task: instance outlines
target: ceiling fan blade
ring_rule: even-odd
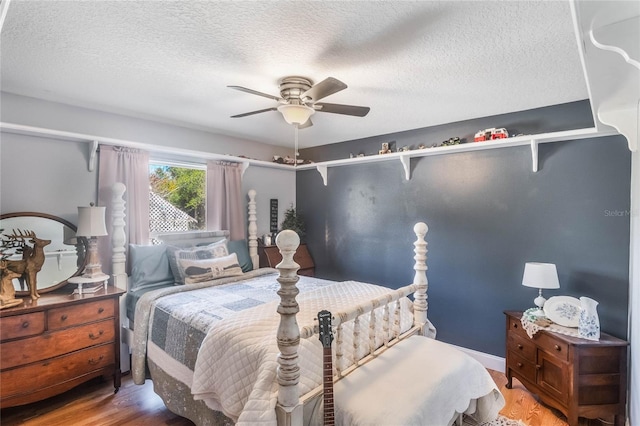
[[[240,86],[228,86],[226,87],[230,88],[248,93],[260,96],[278,101],[282,101],[283,99],[279,97],[272,95],[264,93],[250,89]]]
[[[370,112],[370,107],[355,106],[349,105],[338,104],[324,103],[315,103],[313,107],[320,107],[319,109],[315,109],[319,112],[323,112],[339,114],[355,116],[362,117],[366,116]]]
[[[346,84],[332,77],[329,77],[324,80],[320,82],[313,86],[305,92],[300,96],[303,99],[309,98],[313,103],[323,98],[347,88]]]
[[[275,111],[278,109],[275,107],[271,107],[273,108],[270,108],[244,113],[231,116],[231,118],[238,118],[265,112],[270,111]]]
[[[311,118],[309,118],[306,122],[301,125],[298,126],[298,129],[304,129],[313,126],[313,124],[311,120]]]

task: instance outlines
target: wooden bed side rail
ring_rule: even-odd
[[[281,301],[277,309],[281,317],[277,333],[277,342],[280,353],[277,360],[278,399],[276,409],[279,426],[298,426],[303,424],[303,405],[299,396],[298,386],[300,374],[298,359],[298,348],[302,332],[306,338],[315,333],[314,327],[305,327],[301,332],[296,319],[299,308],[296,298],[299,291],[296,285],[299,279],[297,272],[299,265],[293,261],[293,257],[300,243],[300,239],[294,231],[284,230],[275,239],[283,259],[276,267],[280,273],[277,279],[280,284],[279,296]],[[414,281],[411,285],[403,287],[390,293],[369,301],[354,308],[336,315],[336,328],[348,320],[354,320],[354,334],[359,333],[359,316],[370,311],[369,350],[369,358],[375,356],[376,348],[374,309],[383,306],[383,328],[388,338],[384,339],[384,347],[408,335],[416,333],[428,334],[427,307],[427,295],[428,283],[426,275],[427,244],[425,238],[428,228],[425,223],[419,222],[413,227],[417,238],[414,244]],[[413,327],[405,333],[400,333],[400,299],[412,293],[414,294],[414,310]],[[394,303],[393,326],[390,321],[390,305]],[[355,368],[363,361],[354,359]]]

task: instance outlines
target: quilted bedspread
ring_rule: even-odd
[[[279,317],[276,311],[278,301],[258,306],[214,324],[202,343],[194,370],[192,390],[195,399],[202,399],[210,408],[221,411],[229,417],[237,421],[237,425],[276,425],[275,407],[277,400],[277,387],[276,374],[278,349],[276,339]],[[388,288],[352,281],[333,284],[300,294],[297,299],[301,309],[297,316],[299,327],[311,326],[319,310],[326,309],[338,312],[389,292]],[[317,336],[309,339],[302,339],[298,351],[301,372],[299,385],[300,395],[314,389],[322,383],[322,348]],[[406,330],[412,325],[411,303],[405,297],[402,301],[401,329]],[[352,333],[345,327],[344,340],[345,356],[350,360],[353,356]],[[360,322],[362,343],[368,340],[367,335],[369,316],[365,315]],[[376,326],[382,328],[382,308],[376,314]],[[362,357],[369,347],[365,344],[361,344],[362,348],[357,358]]]
[[[276,424],[275,411],[277,396],[276,368],[278,352],[276,334],[280,318],[276,310],[279,301],[277,271],[272,269],[259,269],[239,276],[206,283],[178,286],[145,293],[136,306],[134,340],[132,347],[132,375],[135,383],[142,384],[145,380],[147,357],[171,376],[190,387],[195,399],[202,399],[210,408],[219,411],[240,424]],[[310,277],[301,277],[298,283],[300,311],[297,318],[300,327],[312,325],[319,310],[328,309],[337,312],[364,302],[390,291],[388,288],[356,282],[339,283]],[[322,351],[317,337],[301,341],[299,356],[301,370],[300,389],[302,394],[315,388],[321,384]],[[408,299],[403,299],[402,329],[408,329],[412,323],[411,304]],[[361,321],[361,340],[367,341],[368,316]],[[344,347],[351,348],[353,344],[349,330],[346,326]],[[382,311],[376,313],[376,324],[382,328]],[[363,356],[368,347],[365,343],[358,357]],[[346,353],[346,358],[350,360],[355,355]]]

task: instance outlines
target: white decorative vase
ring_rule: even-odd
[[[581,307],[578,326],[578,333],[579,337],[586,339],[598,341],[600,338],[600,327],[599,318],[597,312],[597,308],[598,302],[588,297],[580,297]]]

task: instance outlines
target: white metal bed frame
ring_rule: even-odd
[[[426,224],[420,222],[413,227],[417,238],[414,244],[415,275],[412,284],[393,291],[383,296],[365,302],[344,312],[334,313],[334,325],[336,329],[336,366],[338,379],[373,359],[384,350],[411,335],[418,334],[434,337],[436,333],[428,327],[427,314],[427,291],[426,262],[427,244],[424,238],[428,229]],[[276,242],[284,260],[275,267],[280,271],[278,276],[280,303],[276,311],[281,315],[277,334],[277,343],[279,349],[277,379],[279,385],[276,412],[279,426],[303,426],[303,406],[321,393],[321,386],[300,397],[298,386],[300,375],[298,359],[298,347],[301,338],[308,338],[318,333],[317,326],[300,329],[296,318],[299,308],[296,298],[299,291],[296,286],[299,279],[297,272],[299,265],[292,259],[301,241],[296,232],[286,230],[277,235]],[[112,207],[113,227],[111,234],[113,284],[120,288],[128,288],[125,264],[125,203],[122,197],[126,189],[124,184],[116,183],[113,187]],[[353,332],[355,337],[360,333],[359,318],[367,314],[371,315],[368,338],[369,354],[363,358],[350,360],[353,364],[345,369],[346,361],[343,356],[342,339],[342,325],[349,321],[354,321]],[[254,269],[258,268],[257,240],[256,191],[250,189],[248,207],[248,246]],[[414,294],[413,311],[413,327],[401,334],[399,299]],[[373,309],[383,308],[383,345],[379,348],[374,344],[376,340]]]

